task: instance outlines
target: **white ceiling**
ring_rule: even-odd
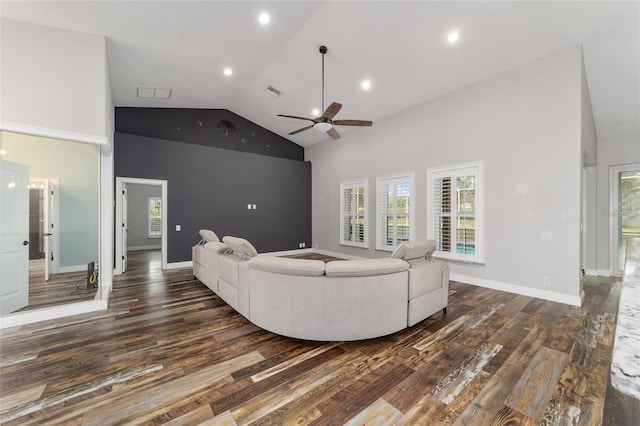
[[[435,97],[574,45],[582,45],[598,136],[603,139],[640,130],[640,3],[636,1],[617,2],[609,1],[499,1],[495,2],[427,1],[196,1],[1,1],[0,15],[6,18],[106,36],[115,106],[221,108],[230,110],[303,146],[327,139],[326,134],[311,130],[289,137],[287,133],[307,124],[303,121],[277,117],[276,113],[311,117],[311,109],[321,107],[321,56],[317,48],[323,44],[330,49],[325,59],[326,105],[334,101],[344,104],[336,119],[380,120]],[[136,99],[136,87],[173,88],[172,99]],[[453,29],[460,31],[460,41],[454,45],[446,43],[447,32]],[[257,23],[260,12],[269,12],[272,21],[266,27]],[[372,81],[372,89],[365,93],[359,86],[364,77]],[[268,85],[283,92],[278,99],[265,92]],[[339,126],[340,134],[368,129]],[[233,68],[233,76],[225,77],[221,71],[227,66]]]

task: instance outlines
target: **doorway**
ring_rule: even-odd
[[[115,257],[114,274],[118,275],[126,272],[128,264],[128,252],[131,248],[140,250],[156,248],[155,241],[159,240],[161,263],[162,270],[167,269],[167,180],[116,177],[115,246]],[[134,195],[132,190],[143,190],[160,190],[152,195],[141,196],[144,200],[146,223],[141,226],[139,220],[134,219],[132,209],[141,209],[133,204],[130,195]],[[147,239],[142,243],[135,241],[141,241],[137,234],[146,234]],[[137,202],[141,198],[136,196]],[[139,193],[145,191],[133,191]]]
[[[611,267],[613,275],[622,275],[624,268],[624,262],[627,238],[634,236],[640,236],[640,163],[619,166],[611,166],[610,171],[611,193],[610,213],[611,221]]]

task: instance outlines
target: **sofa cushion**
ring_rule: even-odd
[[[228,245],[231,250],[242,255],[246,257],[253,257],[257,255],[257,251],[252,244],[245,239],[236,237],[228,236],[223,237],[223,242]]]
[[[225,244],[221,242],[217,241],[211,241],[213,242],[209,242],[204,245],[205,249],[206,250],[214,253],[221,254],[222,254],[229,250],[229,247]]]
[[[248,264],[250,268],[263,271],[289,275],[310,276],[322,276],[325,271],[325,264],[322,260],[299,259],[295,259],[273,256],[258,256],[251,259]]]
[[[391,254],[391,258],[406,259],[415,259],[429,257],[435,249],[436,245],[434,240],[428,240],[424,240],[408,241],[403,243]]]
[[[198,231],[200,232],[199,233],[204,242],[218,242],[220,241],[218,237],[213,231],[206,229],[202,229]]]
[[[325,270],[326,276],[341,277],[357,277],[381,275],[391,274],[408,270],[410,265],[406,262],[400,259],[386,258],[380,259],[349,260],[345,261],[331,261],[326,264]]]

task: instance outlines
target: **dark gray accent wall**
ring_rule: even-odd
[[[145,108],[117,107],[116,111],[115,132],[132,134],[168,140],[172,140],[212,147],[304,161],[304,148],[226,109],[159,108]]]
[[[198,230],[202,228],[212,229],[221,238],[226,235],[246,238],[261,252],[297,249],[301,241],[309,248],[311,244],[311,164],[307,162],[155,138],[116,132],[114,148],[114,176],[168,180],[167,216],[168,226],[168,262],[191,261],[191,247],[199,241]],[[247,210],[247,204],[256,204],[256,209]],[[181,225],[181,232],[174,230],[177,224]]]

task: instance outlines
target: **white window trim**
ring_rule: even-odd
[[[427,179],[429,200],[427,211],[427,239],[435,239],[434,228],[434,205],[433,198],[434,174],[438,174],[448,172],[455,174],[465,169],[477,169],[476,192],[475,220],[476,228],[476,245],[474,255],[455,253],[449,253],[436,250],[433,255],[435,257],[455,261],[480,264],[485,264],[484,225],[484,178],[483,161],[465,163],[427,169]]]
[[[151,235],[151,227],[152,219],[149,207],[149,204],[153,201],[159,201],[162,203],[162,197],[148,197],[147,204],[147,215],[148,227],[147,237],[150,239],[158,239],[162,238],[162,226],[161,229],[161,234],[159,235]],[[162,224],[162,204],[161,205],[160,214],[161,214],[160,219]]]
[[[409,240],[415,240],[415,208],[416,202],[415,179],[415,172],[407,172],[398,174],[379,176],[376,179],[376,250],[393,252],[398,246],[397,244],[392,245],[382,244],[382,236],[380,231],[382,216],[380,212],[381,205],[380,194],[380,186],[382,182],[394,180],[408,180],[410,187],[409,218]]]
[[[368,230],[369,226],[368,219],[368,208],[369,204],[368,200],[369,194],[369,189],[368,178],[350,181],[340,183],[340,245],[353,246],[363,248],[368,248]],[[344,237],[344,191],[348,188],[360,187],[360,186],[364,187],[364,210],[363,214],[364,220],[364,225],[363,242],[345,240]]]

